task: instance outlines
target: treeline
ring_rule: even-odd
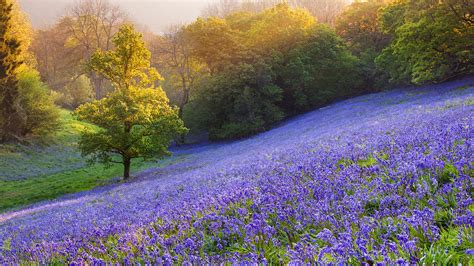
[[[193,132],[207,132],[212,140],[240,138],[266,130],[285,118],[347,97],[380,90],[403,84],[419,84],[440,81],[473,73],[473,1],[461,0],[438,1],[430,0],[402,0],[394,1],[372,0],[350,4],[344,0],[297,0],[289,1],[267,0],[245,1],[223,0],[205,9],[203,17],[189,24],[171,27],[167,33],[158,35],[143,31],[143,39],[151,53],[151,66],[156,68],[165,79],[158,81],[166,92],[171,104],[179,107],[178,115]],[[13,0],[4,0],[5,5],[13,3],[12,33],[7,33],[8,39],[2,39],[2,50],[8,49],[9,38],[18,39],[22,56],[18,57],[18,70],[14,70],[16,81],[2,79],[2,88],[18,88],[13,92],[27,96],[14,96],[15,100],[7,100],[8,89],[2,89],[2,136],[13,125],[26,125],[9,135],[26,135],[54,128],[55,114],[52,101],[65,108],[74,109],[85,103],[105,97],[114,90],[113,83],[86,65],[96,50],[109,51],[114,49],[113,37],[122,25],[131,22],[124,11],[104,0],[84,0],[76,2],[54,26],[33,33],[25,19],[14,19],[23,15]],[[45,103],[40,111],[27,99],[41,99]],[[45,114],[40,118],[28,119],[34,114]],[[28,126],[26,121],[35,121],[38,125]],[[50,89],[50,93],[40,79],[37,72]],[[175,140],[183,143],[184,135]],[[12,76],[4,71],[1,77]]]
[[[448,1],[417,1],[413,0],[393,1],[373,0],[353,3],[342,10],[334,21],[318,22],[318,17],[306,9],[291,6],[303,6],[304,1],[292,1],[288,4],[280,4],[260,11],[259,7],[273,1],[256,1],[248,2],[222,1],[213,9],[218,17],[201,18],[191,24],[175,29],[165,36],[156,37],[151,46],[154,52],[156,65],[167,81],[164,87],[171,99],[180,106],[184,123],[192,129],[200,128],[209,132],[210,139],[224,139],[245,137],[265,130],[286,117],[325,105],[335,100],[389,88],[399,85],[438,82],[473,72],[473,31],[472,18],[473,4],[469,1],[458,0]],[[315,5],[321,1],[310,1]]]
[[[232,14],[222,19],[213,17],[199,20],[181,29],[182,41],[188,48],[191,58],[196,61],[188,69],[200,71],[199,80],[193,80],[194,89],[191,93],[191,100],[184,108],[184,120],[192,127],[201,127],[208,130],[211,139],[224,139],[245,137],[265,130],[284,118],[328,103],[337,98],[346,97],[355,93],[352,89],[357,83],[359,78],[356,69],[357,59],[351,55],[341,39],[326,25],[317,23],[315,18],[308,12],[302,9],[294,9],[285,4],[279,4],[260,13],[241,12]],[[171,71],[172,74],[180,71]]]

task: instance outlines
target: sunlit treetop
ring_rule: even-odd
[[[142,40],[142,34],[135,31],[133,25],[127,25],[120,28],[119,32],[113,37],[114,50],[106,51],[98,51],[92,56],[88,65],[90,69],[99,73],[112,82],[113,86],[118,90],[127,89],[132,86],[136,86],[144,88],[154,88],[156,82],[162,79],[156,69],[150,66],[150,62],[151,54]]]
[[[265,11],[260,14],[256,15],[255,20],[247,34],[248,34],[250,45],[262,49],[268,49],[273,47],[277,47],[280,49],[294,45],[310,33],[310,29],[316,24],[316,19],[308,12],[302,9],[293,9],[287,4],[279,4],[272,8]]]
[[[386,5],[384,1],[374,0],[375,1],[355,2],[347,7],[339,17],[336,23],[336,30],[339,35],[344,38],[351,49],[357,53],[361,53],[370,49],[380,52],[385,47],[386,47],[390,39],[388,34],[383,32],[381,28],[379,19],[381,10]]]
[[[30,22],[28,17],[21,9],[21,7],[17,0],[6,0],[5,3],[12,5],[11,22],[12,26],[9,34],[20,42],[20,50],[19,59],[24,63],[19,67],[18,72],[23,72],[27,69],[31,69],[35,64],[35,59],[33,55],[29,52],[29,48],[33,40],[33,29]]]

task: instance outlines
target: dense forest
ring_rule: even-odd
[[[87,108],[80,105],[110,98],[123,86],[114,78],[123,78],[106,64],[119,64],[112,52],[120,53],[120,42],[135,42],[141,50],[128,47],[144,65],[133,65],[138,72],[128,77],[136,87],[163,89],[178,117],[191,132],[187,138],[183,129],[165,134],[164,143],[172,139],[178,144],[182,144],[205,132],[210,140],[222,140],[242,138],[267,130],[286,118],[352,96],[389,89],[399,85],[436,83],[473,73],[473,3],[465,0],[435,1],[428,0],[418,1],[411,0],[389,1],[376,0],[348,2],[340,1],[222,1],[209,6],[197,20],[187,25],[170,26],[168,32],[158,35],[141,29],[140,25],[133,27],[133,21],[118,7],[104,0],[82,0],[70,7],[57,23],[46,29],[33,30],[17,2],[5,0],[2,5],[2,21],[1,124],[3,141],[21,141],[36,136],[43,136],[59,127],[57,106],[72,110],[78,109],[78,117],[89,121],[94,119],[83,114]],[[102,152],[90,148],[98,144],[85,134],[82,142],[84,153],[110,162],[109,153],[117,148],[109,148]],[[119,31],[125,28],[129,29],[128,39],[120,39]],[[124,157],[136,157],[142,152],[134,152]],[[147,85],[134,81],[145,78]],[[108,123],[109,131],[118,129]],[[130,99],[140,106],[138,99]],[[144,138],[147,133],[137,134]],[[104,128],[104,123],[95,123]],[[109,55],[100,57],[97,53]]]

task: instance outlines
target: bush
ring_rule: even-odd
[[[20,111],[22,119],[22,135],[43,135],[54,131],[59,125],[58,118],[59,120],[59,110],[54,103],[54,98],[50,93],[48,87],[40,80],[39,75],[34,71],[30,70],[20,74],[18,83]]]

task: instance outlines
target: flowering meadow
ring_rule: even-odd
[[[100,189],[53,202],[47,202],[19,211],[0,215],[0,264],[40,263],[95,264],[115,263],[128,264],[188,264],[253,263],[272,264],[343,263],[360,264],[455,263],[474,264],[474,118],[474,77],[460,81],[414,89],[410,88],[358,97],[323,108],[291,120],[273,130],[242,141],[176,149],[174,153],[187,159],[160,169],[151,169],[138,181]]]

